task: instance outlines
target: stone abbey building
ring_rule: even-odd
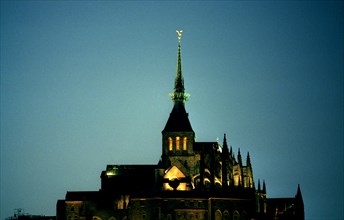
[[[67,192],[65,199],[57,201],[57,220],[123,220],[127,219],[136,220],[142,219],[171,220],[193,219],[214,220],[251,220],[304,219],[304,206],[300,188],[298,185],[295,197],[285,198],[268,198],[265,182],[255,184],[249,152],[243,159],[239,149],[237,156],[228,147],[225,134],[221,145],[217,142],[196,142],[195,136],[185,108],[185,102],[189,95],[185,93],[181,62],[181,47],[180,42],[181,32],[178,31],[178,54],[177,69],[174,87],[174,92],[170,94],[174,104],[166,124],[162,131],[162,152],[161,157],[157,164],[147,165],[107,165],[106,170],[101,172],[101,189],[97,191]]]

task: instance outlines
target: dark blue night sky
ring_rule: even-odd
[[[239,147],[242,154],[250,152],[256,184],[259,178],[266,181],[268,197],[294,197],[299,183],[304,198],[306,219],[343,219],[343,132],[344,5],[343,1],[244,1],[137,2],[111,1],[1,1],[1,204],[0,219],[12,216],[14,208],[22,208],[30,214],[55,215],[56,200],[64,198],[66,191],[96,190],[100,188],[100,174],[107,164],[157,164],[161,154],[161,134],[173,105],[167,94],[173,90],[177,59],[177,29],[183,29],[182,50],[182,65],[186,91],[192,95],[185,105],[198,141],[215,141],[226,133],[228,143],[237,154]]]

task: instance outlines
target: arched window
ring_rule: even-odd
[[[187,149],[187,137],[184,137],[183,140],[183,150],[186,151]]]
[[[240,219],[240,215],[238,211],[236,211],[238,210],[234,211],[233,216],[233,220],[239,220]]]
[[[172,151],[173,149],[173,140],[170,136],[168,139],[169,143],[169,151]]]
[[[216,210],[215,215],[215,220],[222,220],[222,214],[220,210]]]
[[[176,151],[180,150],[180,137],[176,137]]]
[[[223,220],[229,220],[230,218],[229,212],[226,210],[223,212]]]

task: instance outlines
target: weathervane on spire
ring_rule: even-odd
[[[178,41],[180,42],[183,30],[176,30],[178,37]]]

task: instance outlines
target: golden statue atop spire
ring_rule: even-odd
[[[183,30],[176,30],[178,37],[178,41],[180,42]]]

